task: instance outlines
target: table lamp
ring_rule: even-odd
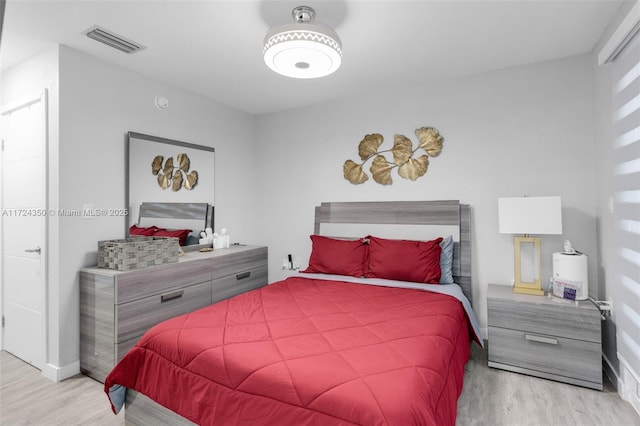
[[[550,196],[548,197],[524,197],[498,198],[499,233],[506,234],[522,234],[514,237],[514,283],[513,292],[537,295],[544,295],[541,283],[541,251],[541,238],[529,236],[533,234],[562,234],[561,196]],[[532,280],[523,279],[522,257],[523,248],[533,247],[533,263]]]

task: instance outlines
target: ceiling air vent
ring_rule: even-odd
[[[98,26],[95,25],[84,32],[88,37],[119,50],[129,54],[134,53],[145,48],[146,47],[139,44]]]

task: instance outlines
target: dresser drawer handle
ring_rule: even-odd
[[[184,294],[184,290],[179,290],[170,293],[162,294],[161,297],[161,303],[163,303],[172,300],[181,298]]]
[[[549,344],[556,345],[558,344],[558,340],[554,338],[544,337],[535,335],[525,334],[525,339],[529,341],[531,341]]]
[[[245,279],[251,276],[251,271],[247,271],[242,273],[236,274],[236,279],[239,280]]]

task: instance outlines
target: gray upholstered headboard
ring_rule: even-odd
[[[448,201],[415,201],[393,202],[334,202],[322,203],[315,210],[315,234],[338,237],[357,238],[369,234],[387,238],[424,239],[442,236],[453,235],[455,243],[454,250],[453,271],[454,279],[462,288],[468,299],[472,302],[471,232],[470,227],[471,214],[469,205],[462,204],[456,200]]]

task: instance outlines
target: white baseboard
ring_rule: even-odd
[[[80,364],[78,360],[72,363],[61,367],[55,366],[51,364],[46,364],[42,370],[42,375],[55,382],[59,382],[80,373]]]
[[[620,370],[618,392],[622,399],[630,403],[640,416],[640,375],[631,368],[631,367],[619,353],[617,355],[620,362]]]

